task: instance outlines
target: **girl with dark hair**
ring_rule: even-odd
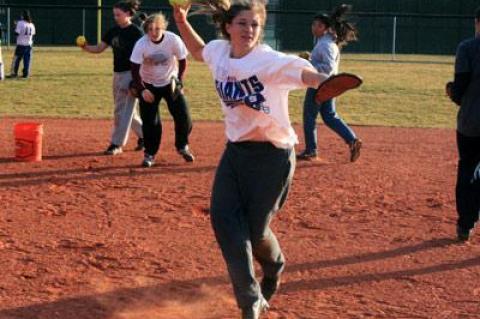
[[[103,53],[109,46],[113,48],[114,61],[113,92],[115,105],[114,114],[114,123],[112,133],[111,142],[105,153],[107,155],[116,155],[121,153],[128,140],[130,128],[134,131],[138,138],[136,150],[139,151],[143,150],[143,140],[142,123],[138,112],[137,99],[129,93],[129,85],[132,80],[130,59],[135,43],[143,36],[143,32],[135,25],[131,21],[137,10],[140,2],[135,0],[129,1],[120,1],[113,6],[113,12],[115,21],[117,25],[110,29],[102,38],[102,42],[96,45],[90,45],[86,44],[81,48],[85,51],[91,53]]]
[[[352,7],[344,4],[334,9],[331,15],[319,14],[314,17],[312,25],[312,32],[316,40],[316,44],[310,57],[312,63],[318,71],[331,75],[338,73],[340,58],[340,49],[349,42],[357,40],[357,31],[354,25],[347,21],[346,16]],[[355,162],[360,155],[360,151],[362,144],[361,140],[357,138],[354,132],[340,117],[336,111],[335,103],[335,99],[330,100],[320,104],[315,103],[315,89],[308,89],[305,96],[303,122],[306,149],[296,157],[301,160],[309,160],[316,159],[318,155],[317,142],[317,135],[316,120],[319,112],[325,124],[336,133],[348,144],[350,151],[350,161]]]
[[[33,38],[36,33],[35,25],[33,24],[31,16],[29,10],[24,10],[19,20],[16,25],[15,32],[17,36],[17,44],[13,58],[10,78],[14,78],[18,77],[18,73],[21,61],[23,60],[23,78],[28,78],[30,75],[33,42]]]
[[[194,1],[205,6],[196,14],[210,14],[224,39],[211,41],[206,45],[187,20],[189,7],[174,6],[174,17],[178,28],[190,52],[195,59],[206,63],[213,75],[224,113],[228,143],[218,166],[213,187],[210,212],[213,229],[227,266],[238,305],[244,319],[258,319],[279,286],[285,260],[277,239],[270,227],[271,220],[285,202],[293,176],[295,164],[294,146],[298,141],[289,119],[288,96],[290,90],[309,87],[316,88],[329,76],[317,72],[309,62],[296,56],[281,53],[260,42],[266,20],[266,5],[264,1],[246,0],[229,1],[225,0]],[[263,278],[260,284],[256,281],[253,261],[254,257],[260,264],[263,271]]]

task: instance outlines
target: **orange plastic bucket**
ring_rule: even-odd
[[[43,125],[38,123],[19,123],[14,126],[15,148],[15,159],[19,161],[32,162],[37,162],[42,160],[42,147],[43,129]]]

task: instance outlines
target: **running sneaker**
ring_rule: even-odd
[[[111,144],[104,153],[106,155],[114,156],[115,155],[121,154],[123,152],[122,147],[119,146],[114,144]]]
[[[318,155],[316,151],[310,151],[304,150],[304,151],[296,155],[296,157],[298,160],[305,161],[310,161],[318,159]]]
[[[186,162],[192,162],[196,159],[190,150],[188,145],[181,149],[178,149],[178,154],[180,154]]]
[[[154,157],[153,155],[145,154],[144,159],[142,163],[142,166],[146,168],[151,168],[155,163]]]
[[[362,142],[360,139],[356,139],[349,145],[350,151],[350,160],[352,163],[356,161],[357,161],[360,156],[360,152],[362,147]]]
[[[245,308],[242,309],[242,319],[259,319],[262,313],[268,311],[269,306],[267,301],[263,298],[261,298],[261,299],[254,303],[251,307]]]

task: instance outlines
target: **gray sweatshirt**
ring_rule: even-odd
[[[318,39],[315,46],[311,54],[311,62],[313,65],[319,72],[328,74],[329,75],[337,74],[340,60],[340,52],[338,47],[335,41],[335,36],[329,33],[328,33]]]
[[[458,47],[455,64],[455,72],[454,95],[458,95],[458,101],[460,101],[460,107],[457,119],[457,129],[462,135],[473,137],[480,137],[480,38],[478,35],[476,38],[465,40]]]

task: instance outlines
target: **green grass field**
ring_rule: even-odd
[[[425,56],[398,56],[395,62],[390,61],[391,57],[387,55],[350,55],[344,54],[341,66],[342,71],[352,72],[363,76],[365,83],[363,87],[338,99],[338,110],[348,123],[362,125],[416,127],[454,127],[456,108],[444,95],[444,85],[453,75],[453,57]],[[75,48],[37,48],[33,60],[32,78],[28,80],[8,80],[0,83],[0,116],[64,117],[91,118],[109,118],[112,112],[112,58],[111,53],[96,55],[87,54]],[[204,65],[197,63],[190,63],[186,84],[186,91],[194,120],[220,120],[222,116],[210,74]],[[302,116],[303,91],[293,91],[290,98],[290,107],[293,121],[299,123]],[[11,62],[12,48],[8,51],[4,48],[3,53],[7,73]],[[163,106],[164,118],[168,116]]]

